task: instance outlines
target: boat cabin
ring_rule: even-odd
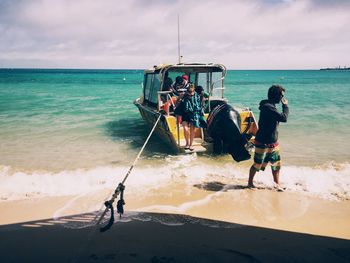
[[[220,64],[177,64],[175,65],[161,65],[145,71],[143,86],[143,104],[146,104],[150,107],[154,107],[159,111],[163,109],[166,104],[170,102],[172,103],[171,99],[174,94],[169,88],[175,81],[178,76],[188,75],[188,82],[194,83],[195,87],[202,86],[205,93],[209,95],[210,100],[224,100],[224,78],[226,74],[226,67]],[[205,111],[209,113],[209,106]]]

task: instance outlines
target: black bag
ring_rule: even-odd
[[[175,116],[176,115],[180,115],[180,116],[184,115],[184,109],[185,105],[184,100],[180,100],[179,104],[178,102],[174,111]]]

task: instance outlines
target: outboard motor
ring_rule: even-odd
[[[223,101],[217,104],[215,108],[210,112],[207,120],[208,124],[208,134],[212,137],[214,145],[214,153],[218,154],[225,153],[230,153],[233,159],[238,162],[250,159],[250,153],[246,150],[245,145],[247,141],[244,135],[241,134],[240,128],[241,124],[241,120],[239,112],[227,103]]]

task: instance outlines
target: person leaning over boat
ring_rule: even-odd
[[[164,101],[163,108],[167,115],[169,115],[169,113],[171,106],[175,106],[174,108],[178,107],[176,105],[180,104],[181,101],[180,101],[184,93],[184,89],[185,91],[187,90],[188,82],[188,76],[184,74],[181,76],[177,76],[175,80],[175,82],[170,85],[169,86],[169,81],[172,81],[171,80],[168,76],[168,72],[166,72],[164,84],[164,88],[163,90],[167,91],[171,91],[171,93],[167,94],[165,98],[161,99]]]
[[[187,88],[187,92],[184,97],[183,106],[182,121],[184,129],[184,135],[186,143],[185,149],[189,149],[189,150],[193,151],[194,149],[192,145],[193,144],[195,128],[206,128],[207,126],[206,120],[205,120],[201,102],[200,97],[195,91],[194,84],[190,83]]]
[[[276,190],[283,191],[283,190],[280,186],[279,177],[281,166],[281,159],[279,151],[278,134],[277,128],[280,122],[287,122],[289,111],[288,104],[288,100],[284,98],[285,90],[281,85],[272,85],[268,91],[268,100],[261,100],[259,108],[260,112],[259,121],[259,129],[257,132],[254,143],[255,147],[254,163],[250,169],[248,183],[248,188],[254,188],[253,180],[256,173],[257,172],[265,169],[268,163],[271,163],[271,168]],[[275,106],[281,102],[282,102],[282,113],[279,112]]]
[[[179,90],[182,89],[187,89],[188,83],[188,76],[186,75],[182,75],[184,76],[177,76],[174,83],[173,82],[172,89],[173,93],[177,96],[179,95]]]

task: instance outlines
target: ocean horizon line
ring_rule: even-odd
[[[68,70],[89,71],[107,71],[124,70],[128,70],[143,71],[150,68],[151,67],[145,68],[62,68],[56,67],[58,68],[54,68],[46,67],[48,68],[36,67],[31,68],[29,67],[0,67],[0,70]],[[227,68],[228,71],[318,71],[322,69],[323,68],[313,69],[284,69],[237,69]]]

